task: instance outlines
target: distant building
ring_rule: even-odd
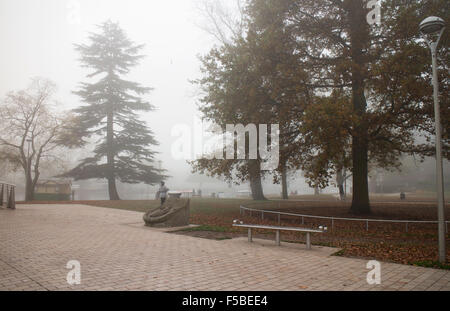
[[[41,201],[64,201],[71,200],[72,190],[72,181],[68,179],[45,179],[38,181],[36,185],[34,199]]]

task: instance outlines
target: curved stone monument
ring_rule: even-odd
[[[174,227],[185,226],[189,225],[190,203],[190,199],[172,198],[169,197],[164,203],[164,204],[157,208],[146,212],[143,217],[146,226],[155,227]]]

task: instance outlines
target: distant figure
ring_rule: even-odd
[[[161,200],[161,204],[162,206],[165,201],[167,196],[167,192],[170,190],[164,185],[166,184],[162,181],[161,181],[159,190],[158,191],[159,196]]]

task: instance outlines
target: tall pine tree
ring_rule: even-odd
[[[135,82],[125,80],[121,77],[128,73],[131,67],[136,66],[142,57],[139,53],[143,46],[134,44],[127,36],[117,23],[108,21],[99,25],[100,33],[92,33],[89,37],[89,44],[76,45],[76,49],[81,55],[80,61],[84,67],[93,69],[88,78],[98,77],[98,81],[91,83],[81,83],[79,88],[75,93],[87,104],[74,109],[77,120],[75,130],[82,144],[87,143],[86,139],[90,137],[97,138],[93,155],[84,159],[73,169],[64,175],[78,179],[102,178],[107,179],[110,200],[120,200],[116,185],[116,180],[126,183],[140,183],[153,184],[165,178],[161,171],[153,166],[155,152],[149,148],[158,144],[153,133],[139,117],[138,112],[142,111],[146,112],[155,109],[150,103],[140,97],[149,92],[152,88],[144,87]]]

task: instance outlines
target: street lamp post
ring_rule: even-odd
[[[435,115],[435,129],[436,135],[435,139],[436,149],[436,164],[437,186],[438,208],[438,219],[439,253],[439,261],[444,264],[446,260],[445,239],[446,239],[445,232],[444,200],[443,169],[442,158],[441,135],[440,109],[438,95],[437,57],[437,47],[440,39],[445,28],[445,24],[444,20],[438,17],[432,16],[423,20],[420,24],[419,28],[430,48],[432,56],[433,86],[434,109]],[[433,36],[437,36],[437,39],[433,40]]]

